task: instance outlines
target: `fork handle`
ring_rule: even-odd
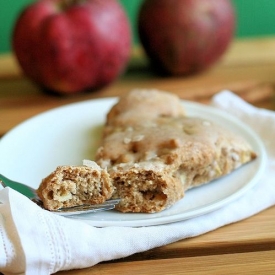
[[[28,197],[29,198],[34,198],[35,196],[35,195],[28,187],[21,184],[18,184],[2,175],[1,173],[0,176],[0,184],[4,187],[9,187],[15,190]]]

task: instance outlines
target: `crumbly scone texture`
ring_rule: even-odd
[[[108,114],[103,134],[102,145],[98,150],[96,156],[96,162],[102,167],[107,169],[113,181],[114,189],[113,198],[122,198],[121,202],[117,205],[116,209],[123,212],[137,212],[152,213],[161,211],[172,205],[184,196],[185,190],[209,182],[226,174],[257,157],[250,145],[236,133],[231,132],[203,118],[187,116],[179,98],[166,92],[155,90],[133,90],[116,103]]]
[[[113,186],[112,181],[107,171],[98,166],[90,167],[84,165],[82,166],[58,166],[55,171],[54,171],[44,179],[42,181],[37,191],[38,195],[42,201],[45,208],[49,210],[56,210],[65,207],[70,207],[85,204],[101,204],[111,197],[113,193]]]

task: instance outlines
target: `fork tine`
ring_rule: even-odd
[[[108,205],[88,205],[85,207],[83,207],[83,210],[79,210],[80,208],[74,209],[74,207],[70,208],[64,208],[57,210],[53,211],[49,211],[62,216],[71,216],[83,214],[91,213],[108,210],[111,210],[115,208],[115,206],[114,204],[110,204]]]
[[[110,200],[106,200],[103,204],[98,204],[99,206],[104,205],[114,205],[118,204],[121,200],[122,199],[108,199]]]
[[[89,204],[79,205],[71,207],[62,208],[55,210],[48,210],[43,207],[43,202],[39,199],[33,199],[33,203],[34,201],[39,206],[45,210],[59,215],[62,216],[69,216],[82,214],[91,213],[107,210],[111,210],[115,208],[116,204],[118,204],[119,203],[121,199],[113,199],[105,201],[103,204]]]
[[[119,203],[121,199],[109,199],[111,200],[106,200],[104,203],[100,204],[86,204],[69,207],[61,208],[53,212],[63,212],[76,211],[98,209],[111,209],[115,207],[115,205]]]

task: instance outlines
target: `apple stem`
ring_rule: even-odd
[[[58,1],[58,5],[61,10],[65,10],[74,5],[80,4],[86,1],[87,0],[60,0],[62,1]]]

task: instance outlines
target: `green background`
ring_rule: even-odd
[[[236,32],[235,37],[267,36],[275,34],[275,0],[232,0],[234,6],[236,11],[237,23]],[[0,0],[0,53],[6,53],[11,51],[11,37],[14,25],[19,14],[24,7],[36,1],[34,0]],[[128,15],[132,26],[133,34],[133,43],[138,44],[138,36],[136,30],[136,23],[139,7],[143,0],[120,0]]]

